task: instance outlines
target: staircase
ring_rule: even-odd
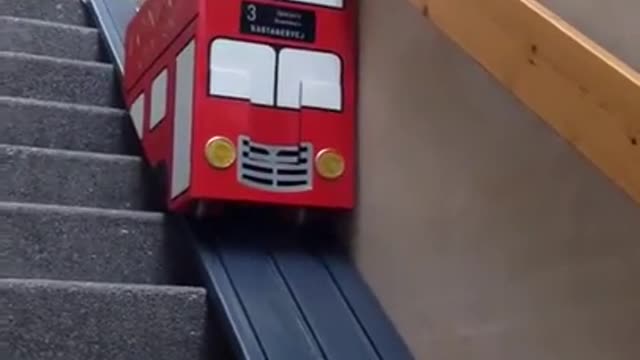
[[[82,359],[199,359],[212,357],[205,290],[183,280],[191,278],[180,260],[180,239],[172,235],[164,215],[155,209],[145,191],[145,168],[136,145],[128,142],[133,136],[128,117],[122,109],[113,66],[106,59],[96,29],[90,24],[80,0],[0,0],[0,199],[0,306],[3,320],[8,319],[7,333],[2,335],[9,345],[6,360]]]

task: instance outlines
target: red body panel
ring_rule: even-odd
[[[175,41],[177,36],[183,32],[185,28],[198,14],[199,0],[151,0],[145,2],[139,11],[138,15],[133,18],[127,29],[125,40],[125,48],[127,52],[125,62],[125,73],[123,84],[125,91],[130,90],[141,77],[150,70],[149,67],[156,62],[163,62],[158,57]]]
[[[315,13],[315,42],[304,42],[241,32],[240,20],[243,15],[242,0],[215,1],[172,0],[173,8],[168,7],[169,0],[148,0],[128,28],[126,39],[127,54],[125,62],[124,89],[129,110],[140,94],[145,93],[142,141],[145,154],[153,166],[163,163],[167,166],[167,181],[171,183],[172,155],[176,89],[176,56],[190,40],[195,38],[195,70],[190,152],[191,169],[189,185],[186,191],[173,199],[168,199],[172,211],[185,211],[193,200],[230,201],[296,206],[351,209],[354,204],[355,164],[356,74],[356,2],[347,0],[341,10],[296,2],[268,0],[251,1],[251,3],[270,5]],[[211,46],[213,39],[229,39],[271,46],[278,57],[284,48],[303,49],[335,54],[341,60],[341,111],[305,107],[297,108],[286,108],[276,105],[278,100],[271,105],[256,104],[246,99],[212,95],[209,88],[210,82],[216,82],[216,76],[211,74]],[[239,159],[242,155],[241,136],[250,138],[251,142],[269,147],[311,145],[312,153],[307,160],[310,164],[310,187],[303,190],[278,189],[252,186],[240,181],[240,159],[225,170],[215,169],[207,163],[204,153],[206,143],[214,136],[225,136],[236,144]],[[313,165],[315,155],[324,148],[336,149],[345,158],[345,170],[342,176],[334,180],[327,180],[319,176]],[[150,122],[150,89],[154,80],[163,69],[167,70],[166,118],[152,129]],[[154,13],[163,26],[145,16],[147,11]],[[274,72],[288,70],[275,68]]]
[[[145,132],[142,142],[144,152],[150,164],[154,167],[164,162],[167,172],[166,176],[170,177],[170,170],[173,166],[171,154],[172,137],[175,123],[172,115],[176,106],[174,101],[167,101],[167,117],[150,131],[150,110],[151,106],[148,100],[148,94],[145,104],[143,127]],[[176,84],[175,77],[176,67],[175,58],[178,53],[194,36],[197,23],[193,21],[175,40],[165,51],[160,60],[156,62],[143,74],[138,82],[128,92],[132,95],[126,98],[128,107],[142,93],[151,87],[151,83],[157,74],[165,67],[168,72],[167,86],[168,94],[176,92]],[[169,208],[174,211],[182,211],[188,209],[189,202],[193,200],[193,194],[189,191],[173,200],[165,199],[170,202]],[[172,181],[168,177],[167,182]]]

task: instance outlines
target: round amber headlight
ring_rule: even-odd
[[[345,162],[343,156],[334,149],[323,149],[316,155],[315,160],[316,169],[320,176],[327,179],[335,179],[339,177],[344,173],[345,167]]]
[[[205,157],[210,165],[216,168],[222,169],[227,168],[233,164],[236,158],[236,150],[232,141],[225,137],[217,136],[208,141],[205,147]]]

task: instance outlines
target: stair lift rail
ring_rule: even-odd
[[[189,248],[200,271],[201,281],[207,290],[209,302],[231,345],[236,358],[246,360],[296,360],[317,359],[340,360],[410,360],[412,355],[364,280],[331,233],[327,233],[312,225],[300,228],[283,225],[264,212],[255,211],[237,213],[231,212],[221,219],[211,220],[197,220],[178,214],[167,215],[184,245]],[[136,13],[138,3],[134,0],[83,0],[101,33],[102,38],[120,76],[124,70],[124,37],[127,25]]]

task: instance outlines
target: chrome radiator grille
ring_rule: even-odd
[[[269,145],[253,142],[247,136],[239,136],[238,180],[245,185],[270,191],[295,192],[310,190],[312,186],[312,145],[308,143],[302,143],[298,146],[285,146]]]

